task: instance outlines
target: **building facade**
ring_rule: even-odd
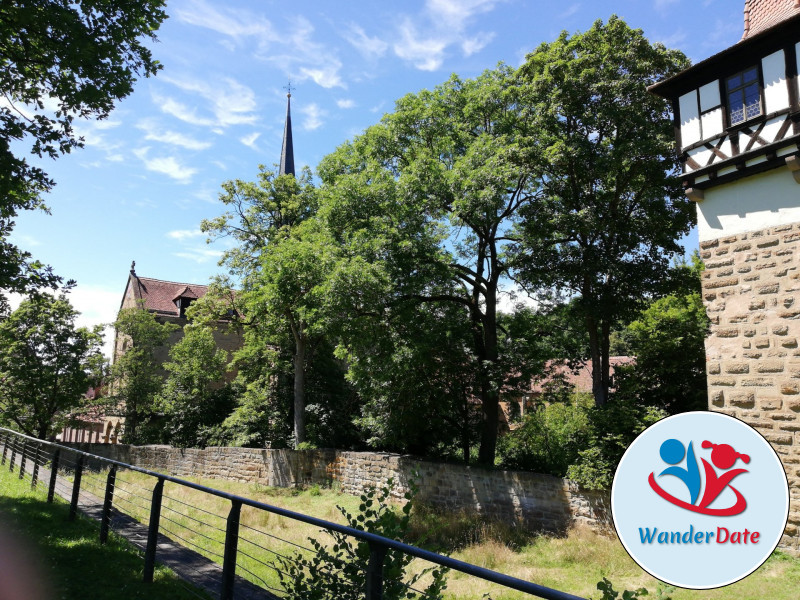
[[[705,265],[702,292],[712,324],[706,343],[709,409],[737,417],[759,430],[781,457],[790,486],[791,500],[789,520],[781,547],[800,554],[800,77],[800,0],[746,0],[744,12],[744,34],[739,43],[650,89],[672,102],[686,195],[697,203],[700,250]]]

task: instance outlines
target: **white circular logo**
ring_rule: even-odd
[[[766,560],[780,541],[788,518],[789,502],[788,482],[780,460],[770,444],[754,429],[733,417],[714,412],[689,412],[663,419],[639,435],[626,451],[618,466],[612,488],[612,511],[615,528],[622,543],[633,559],[645,570],[658,579],[680,588],[707,589],[728,585],[750,574]]]

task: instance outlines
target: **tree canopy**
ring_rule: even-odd
[[[572,35],[563,32],[556,41],[538,46],[518,72],[522,115],[531,120],[530,152],[540,171],[540,200],[523,207],[519,230],[520,277],[529,287],[576,297],[588,336],[593,370],[593,393],[598,406],[608,401],[609,379],[609,337],[615,322],[636,310],[647,295],[663,293],[671,259],[684,253],[678,240],[688,232],[695,219],[693,207],[682,192],[670,110],[663,100],[647,92],[647,86],[672,75],[689,66],[684,54],[647,41],[641,30],[633,30],[615,16],[606,23],[598,20],[589,31]]]
[[[18,211],[45,207],[42,195],[55,185],[41,166],[41,158],[56,158],[84,144],[73,128],[76,119],[107,117],[116,102],[130,94],[137,77],[154,75],[160,67],[144,42],[155,39],[155,32],[166,17],[164,0],[83,0],[79,3],[62,0],[22,0],[0,4],[0,290],[25,291],[42,284],[53,284],[57,279],[51,271],[32,259],[29,253],[8,242]],[[26,153],[38,157],[32,163]]]
[[[92,375],[101,372],[104,359],[101,353],[102,325],[91,330],[75,326],[78,314],[64,293],[56,297],[46,294],[31,295],[7,318],[0,322],[0,415],[0,419],[29,435],[44,439],[48,438],[63,425],[70,411],[81,406],[85,394],[92,383]]]

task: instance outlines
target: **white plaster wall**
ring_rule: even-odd
[[[706,113],[701,116],[702,128],[702,133],[703,139],[707,139],[717,137],[723,134],[724,130],[723,125],[723,117],[722,108],[718,108]]]
[[[789,108],[790,104],[789,97],[789,91],[786,79],[786,66],[784,50],[780,50],[762,59],[762,68],[764,84],[765,112],[768,114]]]
[[[799,42],[796,46],[796,63],[798,67],[799,70],[800,68],[800,44]],[[796,77],[797,84],[798,90],[798,95],[800,95],[800,77]]]
[[[698,212],[698,232],[700,241],[712,240],[724,236],[759,230],[787,223],[800,222],[800,184],[796,183],[787,166],[776,169],[727,184],[705,190],[705,198],[697,204]]]
[[[704,112],[721,105],[719,82],[717,79],[699,88],[700,106],[700,110]]]
[[[698,100],[697,91],[693,90],[679,98],[679,105],[681,124],[681,138],[682,148],[700,141],[701,135],[700,121],[698,107]]]

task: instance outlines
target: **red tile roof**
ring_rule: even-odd
[[[133,280],[135,298],[144,300],[144,307],[159,314],[170,315],[178,317],[180,313],[175,301],[180,297],[195,299],[202,298],[207,292],[208,286],[200,285],[165,281],[143,277],[134,276]]]
[[[779,23],[800,13],[800,2],[797,0],[746,0],[744,12],[744,32],[742,40],[762,32]]]
[[[593,370],[590,360],[578,366],[577,371],[573,371],[563,364],[557,364],[550,360],[547,365],[547,370],[553,369],[550,376],[543,380],[536,380],[532,381],[530,391],[535,394],[543,393],[545,384],[556,376],[564,378],[565,382],[575,387],[576,391],[583,392],[591,392],[593,381]],[[635,358],[627,356],[614,356],[609,358],[610,366],[610,375],[613,376],[617,366],[631,364],[635,362]]]

